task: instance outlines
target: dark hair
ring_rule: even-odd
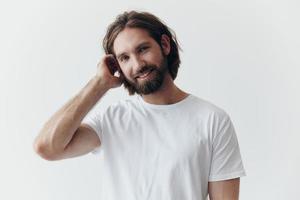
[[[146,30],[155,41],[161,46],[161,38],[164,33],[170,38],[170,45],[171,47],[169,55],[167,57],[168,65],[168,69],[171,76],[174,81],[176,77],[180,63],[180,59],[178,50],[180,47],[178,43],[174,32],[167,26],[158,18],[152,14],[147,12],[127,11],[122,14],[118,15],[113,23],[110,24],[108,28],[105,36],[103,40],[103,47],[106,54],[114,54],[113,45],[114,41],[119,33],[127,27],[130,28],[140,28]]]

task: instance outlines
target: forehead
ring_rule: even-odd
[[[149,34],[146,30],[138,28],[126,28],[120,32],[117,36],[114,42],[113,47],[114,51],[116,55],[124,53],[132,50],[140,44],[146,42],[152,43],[155,42],[154,40]]]

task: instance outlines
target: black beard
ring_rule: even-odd
[[[167,60],[165,57],[164,59],[160,66],[150,65],[146,65],[139,71],[142,72],[149,70],[154,70],[150,73],[155,73],[153,74],[152,74],[153,78],[148,80],[146,80],[142,83],[138,83],[138,81],[133,82],[125,78],[124,81],[124,87],[128,90],[130,95],[132,95],[135,93],[142,95],[145,95],[150,94],[156,91],[162,86],[165,76],[168,71],[168,67]],[[137,80],[138,78],[134,79]]]

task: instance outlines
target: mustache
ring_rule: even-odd
[[[147,65],[143,67],[142,67],[134,77],[137,78],[146,72],[150,71],[156,68],[154,67],[156,66],[151,65]]]

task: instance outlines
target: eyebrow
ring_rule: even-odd
[[[146,45],[150,45],[150,42],[144,42],[140,43],[136,48],[135,46],[135,50],[137,50],[141,48],[141,47]],[[116,59],[121,59],[119,58],[123,56],[127,53],[124,52],[120,54],[119,53],[116,57],[118,58]]]

